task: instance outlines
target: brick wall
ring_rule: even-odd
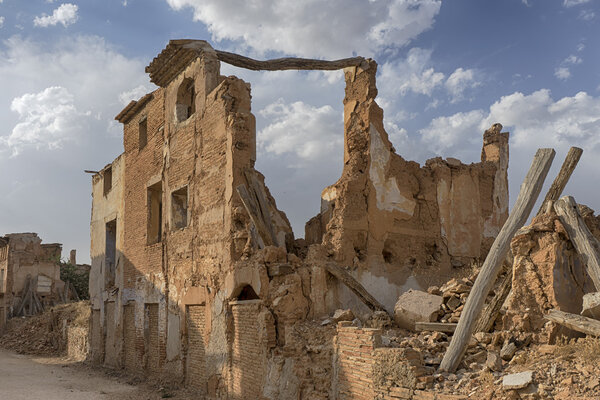
[[[140,360],[136,350],[136,339],[135,316],[135,303],[131,303],[124,306],[123,313],[123,365],[130,370],[138,370],[140,365]]]
[[[115,307],[115,302],[105,302],[105,327],[106,331],[105,342],[105,357],[104,361],[107,365],[114,366],[118,366],[119,360],[119,356],[116,349],[115,342],[116,338]]]
[[[145,324],[146,330],[146,342],[147,344],[146,349],[147,363],[146,367],[149,372],[159,372],[161,367],[160,363],[159,332],[159,312],[158,304],[145,304],[146,310],[145,316],[146,318]]]
[[[262,391],[264,379],[264,368],[266,360],[262,360],[263,356],[259,343],[259,334],[258,317],[261,304],[261,300],[249,300],[245,301],[236,301],[230,303],[233,317],[233,338],[231,360],[232,390],[230,394],[233,399],[258,399],[262,398]]]
[[[362,329],[350,326],[342,322],[338,325],[337,346],[337,356],[338,374],[337,391],[339,400],[376,400],[456,400],[465,399],[464,396],[447,395],[430,392],[423,390],[426,379],[425,370],[421,354],[413,349],[401,348],[387,348],[381,347],[381,331],[376,329]]]
[[[207,377],[206,371],[205,348],[204,336],[205,332],[205,305],[191,305],[187,307],[186,317],[187,329],[187,354],[186,383],[190,386],[204,392],[206,391],[206,385]]]

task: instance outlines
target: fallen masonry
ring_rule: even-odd
[[[559,388],[547,373],[532,373],[527,384],[502,387],[502,376],[528,365],[524,356],[544,345],[549,354],[560,351],[560,339],[578,335],[544,319],[550,308],[579,314],[584,294],[594,291],[580,257],[552,207],[577,162],[573,163],[547,199],[544,211],[527,227],[501,236],[508,215],[508,135],[499,123],[484,132],[481,161],[467,165],[453,158],[428,160],[423,167],[397,155],[383,126],[383,110],[376,104],[376,62],[359,57],[334,61],[294,59],[258,61],[213,49],[206,41],[173,39],[146,69],[158,89],[127,105],[115,118],[124,125],[124,152],[92,177],[90,359],[96,363],[183,384],[210,399],[462,399],[468,396],[540,396],[556,394]],[[256,136],[249,84],[233,76],[220,76],[220,62],[251,69],[343,69],[346,84],[344,100],[344,166],[340,180],[322,190],[319,213],[307,222],[304,239],[295,238],[285,214],[278,209],[261,173],[256,170]],[[439,369],[451,341],[460,336],[466,338],[453,371]],[[470,330],[460,329],[473,290],[489,307],[469,312]],[[491,284],[482,291],[480,267],[490,252],[495,258],[494,274],[485,277]],[[597,218],[580,206],[579,211],[595,236],[600,237]],[[600,386],[578,388],[574,393],[600,395]],[[549,164],[555,153],[544,149]],[[486,316],[483,324],[476,323],[480,313]],[[518,221],[527,219],[530,213],[523,211]]]

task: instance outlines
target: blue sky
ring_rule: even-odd
[[[554,147],[558,153],[548,181],[552,180],[571,144],[584,148],[584,155],[566,191],[594,209],[600,209],[597,174],[600,143],[600,8],[598,0],[467,0],[455,1],[421,0],[255,0],[154,0],[100,1],[0,0],[0,188],[0,233],[37,231],[46,242],[63,242],[65,251],[76,247],[80,261],[89,261],[90,178],[83,169],[99,170],[122,152],[122,127],[112,119],[128,102],[154,89],[143,69],[171,38],[207,39],[217,48],[259,58],[294,56],[330,59],[361,55],[374,58],[378,63],[379,104],[384,108],[386,128],[399,154],[422,163],[433,156],[456,157],[466,162],[478,162],[483,130],[498,121],[511,133],[510,189],[513,200],[537,147]],[[343,79],[342,72],[253,72],[222,65],[222,74],[234,74],[252,83],[253,111],[257,118],[258,168],[266,177],[268,186],[293,225],[297,237],[303,236],[303,223],[318,212],[320,190],[336,181],[342,169],[342,117]]]

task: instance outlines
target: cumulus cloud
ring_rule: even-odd
[[[600,136],[596,134],[600,129],[600,97],[594,97],[582,91],[571,97],[565,97],[555,101],[548,89],[541,89],[528,95],[518,92],[503,97],[490,106],[489,111],[477,110],[435,118],[428,126],[420,131],[423,140],[432,145],[437,152],[443,154],[459,151],[467,143],[480,143],[481,133],[495,122],[500,122],[506,127],[512,127],[512,139],[513,147],[531,149],[544,146],[563,148],[573,145],[578,145],[600,154]]]
[[[432,49],[410,48],[406,58],[384,63],[380,69],[378,80],[385,83],[380,86],[381,102],[384,107],[391,104],[393,98],[399,95],[405,95],[409,92],[428,96],[432,96],[435,90],[445,88],[453,103],[463,99],[466,90],[480,85],[482,83],[477,79],[475,70],[459,67],[446,78],[445,74],[434,69],[431,58]],[[439,99],[434,99],[429,108],[435,108],[440,103]]]
[[[55,149],[71,139],[85,134],[70,127],[86,126],[85,135],[92,131],[99,137],[105,137],[111,120],[119,112],[123,105],[117,93],[124,93],[147,83],[142,61],[127,58],[113,49],[102,38],[91,36],[67,38],[46,46],[15,35],[4,42],[4,52],[0,47],[0,84],[4,95],[0,100],[0,118],[6,131],[0,130],[1,149],[19,155],[26,147]]]
[[[307,57],[347,57],[355,53],[366,56],[370,56],[384,48],[405,46],[422,32],[431,28],[441,6],[441,0],[332,0],[328,1],[314,0],[301,1],[293,0],[283,0],[275,2],[264,0],[253,1],[233,0],[167,0],[168,4],[176,11],[190,6],[194,11],[194,19],[205,24],[215,41],[232,40],[263,54],[268,51],[275,51]]]
[[[382,65],[380,69],[379,80],[386,83],[381,88],[382,97],[389,97],[398,93],[403,95],[410,91],[418,94],[431,95],[434,89],[444,84],[445,76],[443,73],[435,71],[433,67],[430,67],[432,50],[417,48],[411,48],[408,53],[406,59],[393,62],[387,62]]]
[[[58,8],[53,11],[52,15],[43,14],[43,16],[35,17],[34,22],[34,26],[41,27],[56,26],[54,25],[61,24],[65,27],[75,23],[78,19],[78,6],[74,4],[70,3],[63,3]]]
[[[257,138],[259,149],[264,152],[269,152],[279,155],[286,153],[295,156],[298,164],[309,162],[324,158],[329,158],[333,152],[343,148],[343,134],[339,131],[342,124],[342,116],[330,106],[316,107],[300,101],[288,104],[281,99],[268,105],[258,113],[272,122],[258,133]]]
[[[452,102],[456,102],[462,99],[465,90],[469,88],[473,88],[482,84],[475,77],[475,71],[472,69],[468,69],[458,68],[449,76],[445,83],[446,88],[452,97]]]
[[[29,146],[52,149],[60,148],[65,141],[72,140],[82,129],[85,124],[85,116],[89,116],[89,112],[85,113],[78,111],[74,103],[74,97],[66,88],[56,86],[47,88],[37,93],[29,93],[13,99],[10,109],[19,114],[19,120],[8,137],[0,137],[0,146],[4,146],[10,149],[13,155],[19,154],[24,147]]]

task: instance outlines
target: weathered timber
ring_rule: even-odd
[[[31,280],[31,276],[28,275],[26,278],[26,282],[23,290],[21,296],[21,302],[17,308],[14,314],[16,316],[20,316],[29,300],[30,294]]]
[[[236,189],[241,199],[244,206],[264,243],[265,246],[274,245],[272,238],[268,230],[264,224],[255,203],[251,198],[245,185],[239,185]]]
[[[261,61],[246,57],[236,54],[219,50],[215,50],[218,60],[238,67],[257,71],[262,70],[270,71],[285,70],[337,70],[354,66],[359,66],[366,60],[362,57],[354,57],[329,61],[313,59],[295,58],[281,58]]]
[[[493,243],[468,297],[457,327],[440,366],[441,370],[451,372],[455,370],[462,358],[467,345],[484,304],[486,298],[497,277],[503,262],[509,250],[510,242],[516,231],[525,224],[538,197],[556,152],[552,149],[538,149],[531,166],[521,186],[517,200],[507,220]]]
[[[570,329],[589,335],[600,336],[600,321],[579,315],[568,313],[553,309],[548,312],[549,313],[543,317],[546,319],[564,326]]]
[[[545,212],[549,203],[553,203],[559,199],[568,181],[579,161],[583,152],[582,148],[575,147],[571,147],[565,159],[557,176],[548,191],[537,213],[539,215]]]
[[[512,257],[507,256],[505,260],[505,265],[506,275],[500,279],[501,281],[497,291],[491,301],[484,308],[475,326],[474,332],[489,332],[492,328],[495,321],[503,305],[511,291],[512,287],[512,279],[513,275],[512,270]]]
[[[564,196],[554,204],[554,208],[566,230],[572,243],[586,265],[588,272],[597,290],[600,291],[600,244],[596,238],[590,232],[578,211],[576,202],[572,196]]]
[[[365,288],[343,268],[335,264],[329,263],[325,265],[325,269],[332,275],[336,277],[339,281],[346,285],[350,290],[356,294],[359,299],[365,303],[372,311],[386,311],[383,305],[376,300],[371,294],[367,292]]]
[[[455,332],[457,324],[455,323],[450,323],[428,322],[415,322],[415,331],[435,331],[440,332],[451,333]]]

